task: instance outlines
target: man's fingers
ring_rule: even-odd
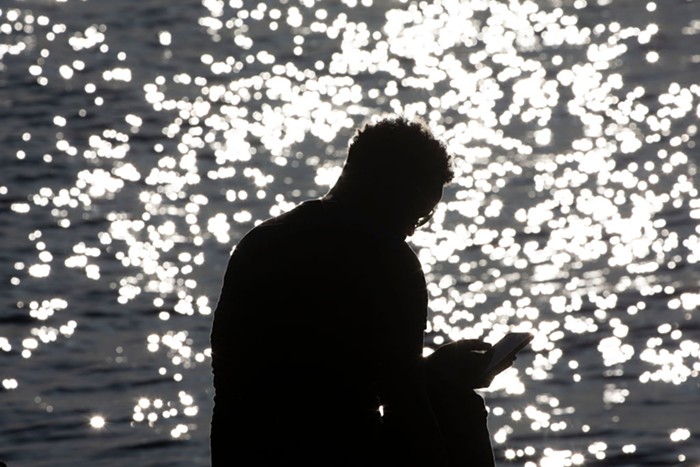
[[[515,358],[511,358],[513,359],[503,361],[497,368],[499,373],[512,366],[515,360]]]
[[[489,350],[492,346],[492,345],[483,341],[474,339],[467,339],[459,341],[458,340],[459,346],[469,350],[473,350],[484,351]]]

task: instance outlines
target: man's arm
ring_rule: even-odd
[[[491,348],[489,344],[478,341],[462,341],[443,346],[427,358],[423,358],[423,331],[425,327],[427,311],[427,296],[424,278],[417,259],[412,253],[384,263],[395,265],[382,269],[387,276],[378,282],[384,286],[383,299],[378,309],[385,311],[379,315],[385,320],[380,328],[380,335],[384,337],[381,355],[386,359],[385,368],[380,379],[380,398],[384,408],[383,429],[387,450],[393,455],[388,459],[389,464],[443,466],[493,466],[493,457],[483,399],[471,389],[489,384],[482,378],[482,371],[486,364],[486,357],[480,352]]]
[[[445,447],[441,431],[431,405],[426,384],[425,362],[422,356],[423,348],[423,333],[426,324],[427,306],[427,294],[423,274],[418,260],[408,246],[404,244],[399,248],[386,248],[376,260],[378,275],[370,286],[374,291],[375,302],[373,308],[378,311],[377,327],[380,367],[378,386],[380,400],[383,407],[382,440],[389,465],[408,465],[447,466]]]
[[[380,382],[380,396],[383,408],[382,439],[383,448],[386,454],[388,465],[404,465],[447,466],[446,447],[428,395],[424,373],[424,363],[422,359],[417,359],[413,364],[398,368],[384,375]]]

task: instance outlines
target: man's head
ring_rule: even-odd
[[[425,123],[401,118],[393,118],[366,125],[357,132],[351,141],[346,162],[338,182],[330,192],[331,196],[350,200],[393,229],[400,229],[401,233],[410,235],[423,218],[429,215],[441,197],[442,187],[452,179],[451,159],[443,143],[435,138]]]

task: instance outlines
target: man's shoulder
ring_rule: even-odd
[[[281,231],[287,231],[307,227],[320,221],[322,214],[322,208],[319,200],[310,200],[299,204],[290,210],[277,216],[267,219],[251,230],[248,235],[253,234],[258,234],[266,232]]]
[[[322,204],[320,200],[308,200],[297,205],[290,210],[275,217],[270,218],[259,225],[264,226],[273,227],[277,226],[290,228],[291,227],[303,225],[318,219],[322,216]]]
[[[289,211],[278,216],[267,219],[248,232],[239,243],[236,249],[254,249],[261,248],[268,249],[293,244],[297,247],[310,244],[320,248],[324,245],[340,245],[346,253],[371,258],[374,263],[388,263],[395,267],[415,267],[418,261],[414,251],[403,239],[367,225],[350,216],[346,216],[326,207],[321,200],[309,200],[298,205]]]
[[[260,223],[245,234],[238,244],[237,248],[260,242],[269,242],[278,239],[290,238],[295,232],[305,228],[309,228],[312,224],[317,223],[320,216],[320,209],[319,202],[313,200],[301,203],[290,210],[277,216],[269,218]]]

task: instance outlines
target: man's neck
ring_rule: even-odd
[[[384,234],[392,237],[399,238],[403,241],[406,237],[405,233],[401,234],[401,229],[392,224],[388,223],[386,218],[382,216],[376,206],[371,203],[364,203],[349,197],[340,196],[330,193],[321,199],[322,203],[329,209],[342,213],[343,217],[352,222],[364,226],[368,229],[384,232]]]

